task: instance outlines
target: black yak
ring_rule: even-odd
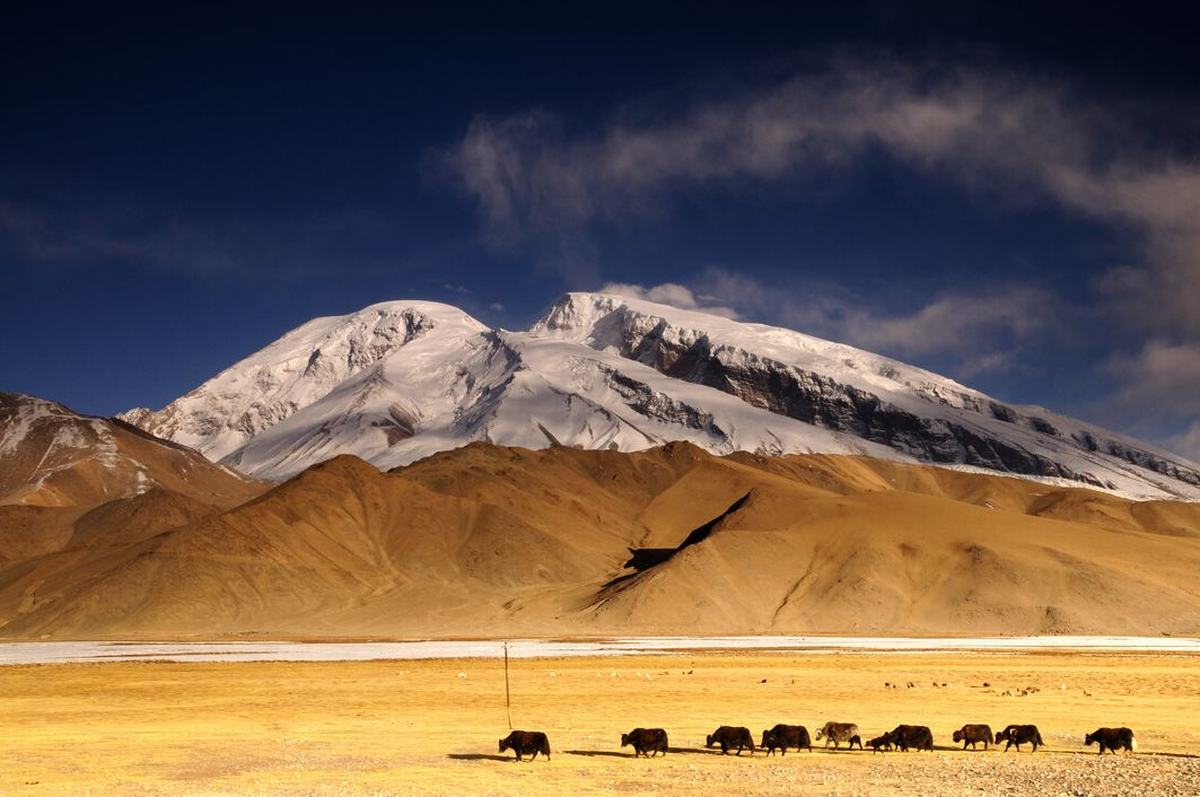
[[[668,737],[666,731],[660,728],[636,728],[631,731],[621,735],[621,747],[632,746],[635,751],[635,757],[643,755],[650,758],[656,753],[666,754],[668,747]]]
[[[1010,725],[996,735],[993,742],[998,745],[1002,741],[1006,742],[1004,751],[1008,750],[1010,746],[1016,746],[1019,753],[1021,744],[1028,743],[1032,745],[1032,752],[1036,752],[1038,746],[1044,746],[1044,742],[1037,727],[1033,725]]]
[[[1089,746],[1096,742],[1099,746],[1099,753],[1103,754],[1106,749],[1112,751],[1115,755],[1119,748],[1131,752],[1137,751],[1137,743],[1132,730],[1127,727],[1112,728],[1103,727],[1085,736],[1085,745]]]
[[[741,754],[742,750],[748,748],[753,756],[755,748],[750,732],[746,727],[730,726],[720,726],[711,734],[706,737],[706,747],[720,746],[723,754],[727,754],[730,749],[737,747],[737,755]]]
[[[931,729],[927,726],[901,725],[893,729],[888,735],[893,745],[905,753],[911,748],[930,751],[933,749],[933,739]]]
[[[772,728],[763,731],[761,747],[767,749],[769,755],[773,754],[774,750],[779,749],[784,756],[788,747],[795,747],[797,751],[806,748],[811,752],[812,747],[810,735],[806,727],[797,725],[778,724]]]
[[[506,737],[499,740],[499,752],[502,753],[511,749],[515,753],[517,761],[521,761],[524,754],[531,754],[529,761],[535,759],[540,752],[549,761],[551,752],[546,733],[536,731],[532,732],[520,730],[514,730]]]
[[[977,749],[977,743],[982,742],[985,746],[985,750],[989,748],[993,738],[993,733],[989,725],[983,724],[968,724],[953,733],[953,739],[954,743],[962,742],[964,751],[969,743],[972,749]]]

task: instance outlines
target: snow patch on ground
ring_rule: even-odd
[[[642,637],[570,641],[521,639],[507,641],[508,655],[513,658],[546,658],[596,656],[620,656],[724,650],[742,650],[769,653],[829,653],[861,651],[915,654],[930,652],[955,652],[970,653],[1057,650],[1100,652],[1151,652],[1200,654],[1200,639],[1172,637],[1052,636],[957,638],[835,637],[809,636],[732,636],[728,637]],[[125,661],[242,661],[348,661],[477,658],[503,658],[506,643],[501,640],[422,640],[399,642],[341,643],[249,642],[215,643],[127,643],[105,642],[0,642],[0,665]]]

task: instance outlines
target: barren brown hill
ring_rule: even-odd
[[[59,571],[68,572],[103,549],[124,550],[134,541],[236,506],[264,490],[266,485],[214,464],[191,449],[159,439],[119,421],[80,415],[57,403],[16,393],[0,393],[0,564],[5,588],[19,580],[23,586],[17,594],[4,590],[8,600],[1,622],[39,606],[38,590]],[[23,577],[52,555],[44,574],[31,579]]]
[[[772,633],[817,632],[875,634],[1112,633],[1200,632],[1200,505],[1176,503],[1134,503],[1105,494],[1001,477],[844,456],[716,457],[684,443],[633,453],[555,448],[539,451],[472,444],[385,474],[348,455],[323,463],[237,508],[193,520],[177,497],[149,494],[80,517],[61,547],[0,565],[0,634],[10,637],[216,637],[230,635],[374,637],[669,633]]]
[[[81,415],[57,403],[18,393],[0,393],[0,505],[63,507],[90,507],[159,487],[205,503],[228,507],[241,502],[261,491],[264,485],[213,463],[194,450],[156,437],[121,421]]]

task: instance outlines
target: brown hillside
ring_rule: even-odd
[[[390,637],[666,633],[857,633],[861,634],[1156,633],[1200,631],[1200,506],[1163,502],[1136,504],[1104,494],[986,475],[840,456],[716,457],[683,443],[632,454],[555,448],[537,451],[473,444],[385,474],[353,457],[337,457],[230,511],[208,516],[176,496],[147,494],[124,505],[101,507],[76,520],[68,543],[32,558],[0,564],[0,634],[12,637],[213,637],[241,634],[317,637]]]
[[[210,462],[194,450],[155,437],[121,421],[81,415],[57,403],[21,394],[0,392],[0,505],[89,507],[160,487],[202,502],[226,508],[241,503],[261,491],[266,485]]]

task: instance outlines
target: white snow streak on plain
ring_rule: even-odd
[[[769,653],[814,654],[859,651],[915,655],[928,652],[982,653],[1063,650],[1099,652],[1150,652],[1200,654],[1200,639],[1178,637],[1044,636],[978,638],[919,638],[780,636],[735,636],[727,637],[639,637],[573,641],[520,639],[508,641],[510,658],[537,658],[599,656],[626,656],[711,650],[742,650]],[[499,640],[420,641],[347,643],[246,642],[216,643],[136,643],[69,641],[18,642],[0,643],[0,665],[16,665],[82,662],[139,661],[204,662],[417,660],[432,659],[493,659],[503,656],[503,642]]]

